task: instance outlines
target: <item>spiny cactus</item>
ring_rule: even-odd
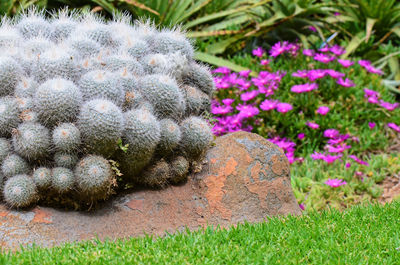
[[[211,142],[213,136],[210,127],[205,120],[198,117],[193,116],[186,119],[182,122],[181,127],[182,137],[181,146],[183,150],[187,155],[192,157],[196,157],[202,154],[209,146]]]
[[[140,79],[140,89],[144,97],[150,102],[154,105],[154,110],[157,117],[162,118],[168,118],[179,119],[183,114],[186,107],[186,103],[183,94],[181,90],[178,86],[175,80],[165,75],[149,75]]]
[[[168,163],[163,160],[161,160],[152,165],[145,170],[143,176],[140,177],[140,183],[150,187],[157,188],[161,188],[165,187],[168,183],[168,179],[170,178],[171,173],[171,169]]]
[[[52,182],[52,174],[51,169],[44,167],[39,167],[33,171],[33,175],[32,175],[34,183],[38,189],[46,189],[50,187]]]
[[[84,142],[91,151],[95,153],[107,156],[112,154],[115,150],[117,141],[120,139],[124,125],[124,119],[121,110],[114,104],[111,101],[103,99],[95,99],[85,103],[82,108],[78,120],[78,127],[80,130]]]
[[[115,181],[115,177],[109,162],[101,156],[89,155],[80,160],[75,169],[75,173],[77,186],[81,191],[84,194],[88,196],[93,200],[104,199],[111,194],[111,188]]]
[[[81,143],[81,134],[79,130],[74,124],[70,123],[63,123],[54,128],[52,135],[53,144],[58,151],[60,151],[68,153],[75,152],[79,147]]]
[[[51,187],[60,193],[65,193],[69,191],[73,188],[75,181],[74,173],[69,169],[61,167],[57,167],[52,169],[52,178]]]
[[[179,125],[177,124],[173,121],[169,119],[164,119],[160,121],[161,133],[161,135],[160,140],[158,145],[158,149],[161,154],[166,154],[172,151],[177,147],[181,140],[181,133]]]
[[[1,168],[3,175],[8,178],[19,174],[25,174],[29,173],[30,169],[28,163],[21,157],[15,154],[9,154],[3,161]]]
[[[48,153],[51,142],[50,134],[48,129],[39,123],[26,122],[19,125],[13,134],[12,139],[13,147],[16,153],[29,160],[35,160],[40,158],[44,158]]]
[[[212,77],[207,68],[195,62],[193,58],[194,48],[191,43],[178,28],[158,30],[151,22],[132,22],[127,14],[117,16],[113,21],[107,22],[96,14],[63,11],[47,14],[31,9],[13,19],[3,18],[0,24],[0,185],[2,176],[6,179],[22,174],[31,174],[40,196],[53,202],[78,199],[84,206],[114,194],[113,190],[119,180],[129,184],[140,183],[153,187],[163,187],[184,181],[187,177],[190,163],[194,163],[208,147],[212,138],[208,124],[198,116],[209,110],[214,87]],[[18,207],[21,203],[9,203]]]
[[[40,86],[37,90],[34,97],[34,107],[38,114],[40,119],[44,124],[53,125],[62,122],[73,121],[76,117],[79,111],[79,108],[82,103],[82,94],[78,87],[71,81],[60,78],[50,79]]]
[[[32,178],[27,175],[16,175],[7,180],[4,187],[3,191],[3,195],[6,202],[13,207],[26,207],[34,203],[37,198],[37,192],[35,184],[32,179]]]
[[[2,97],[4,98],[0,98],[0,135],[3,136],[7,136],[11,135],[12,130],[17,127],[17,126],[20,121],[18,104],[15,98],[7,97]]]
[[[5,138],[0,138],[0,163],[2,163],[7,156],[11,153],[11,145],[9,141]]]
[[[79,85],[84,95],[85,99],[99,99],[101,98],[110,100],[119,106],[123,104],[124,100],[124,91],[122,86],[117,82],[118,80],[112,72],[98,70],[94,70],[89,72],[82,76],[81,80],[79,81]]]
[[[189,171],[190,164],[186,158],[182,156],[179,156],[175,158],[170,162],[171,174],[169,181],[172,184],[177,184],[182,182],[186,180],[188,175]]]
[[[62,167],[70,169],[73,169],[78,161],[78,156],[75,154],[71,154],[67,153],[57,152],[54,156],[54,160],[56,164],[57,167]]]
[[[18,82],[22,76],[22,69],[15,59],[12,58],[7,56],[0,56],[0,96],[10,95],[14,90]]]

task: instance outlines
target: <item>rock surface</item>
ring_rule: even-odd
[[[92,212],[81,212],[65,211],[43,207],[39,207],[26,211],[16,211],[7,209],[5,205],[0,205],[0,243],[3,249],[16,249],[20,244],[27,245],[34,243],[43,246],[51,246],[66,242],[78,241],[97,237],[101,239],[108,238],[112,239],[136,236],[147,234],[163,235],[166,231],[170,233],[183,230],[187,227],[192,230],[208,225],[220,225],[224,227],[246,220],[250,222],[259,222],[264,220],[267,216],[291,214],[296,215],[300,214],[300,209],[295,199],[290,185],[289,164],[283,152],[277,147],[258,135],[244,132],[238,132],[215,139],[215,146],[208,151],[201,171],[195,174],[184,184],[180,186],[172,186],[162,190],[142,190],[118,197],[108,202],[99,210]]]

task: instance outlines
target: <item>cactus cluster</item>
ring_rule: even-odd
[[[185,181],[194,163],[200,159],[213,140],[208,122],[200,116],[209,110],[214,87],[212,76],[206,67],[194,61],[194,49],[192,44],[179,29],[158,29],[149,22],[131,22],[131,18],[124,15],[107,22],[92,13],[70,13],[66,10],[49,15],[36,10],[30,10],[13,19],[2,18],[0,29],[0,125],[0,181],[4,200],[12,207],[25,207],[37,202],[61,201],[66,198],[73,198],[77,204],[85,202],[88,206],[113,194],[118,183],[128,183],[160,188]],[[116,172],[123,174],[118,179]]]

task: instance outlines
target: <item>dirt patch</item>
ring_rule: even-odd
[[[392,202],[394,200],[392,199],[400,198],[400,176],[393,176],[385,179],[379,186],[383,188],[383,192],[382,196],[378,199],[379,202],[383,204]]]

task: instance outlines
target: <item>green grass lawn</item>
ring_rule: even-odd
[[[53,248],[33,248],[25,249],[15,253],[3,253],[0,258],[1,264],[299,264],[400,264],[400,202],[395,202],[384,206],[372,205],[364,207],[358,205],[343,212],[335,210],[309,213],[300,217],[272,218],[267,222],[256,224],[244,224],[228,229],[208,229],[195,232],[180,233],[156,239],[149,237],[103,242],[97,241],[69,244]]]

